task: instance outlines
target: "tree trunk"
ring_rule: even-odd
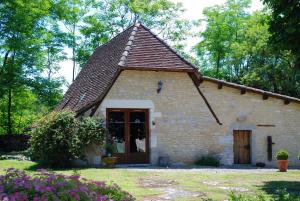
[[[8,91],[8,107],[7,118],[8,122],[7,127],[7,133],[8,135],[12,135],[12,120],[11,115],[12,99],[12,92],[10,88]]]
[[[72,41],[73,39],[72,44],[73,42],[72,47],[72,53],[73,67],[72,82],[74,82],[75,78],[75,70],[76,66],[75,59],[75,52],[76,44],[75,37],[75,33],[76,29],[75,31],[76,26],[74,22],[73,29],[73,37]]]
[[[218,52],[217,61],[217,70],[216,68],[217,72],[216,70],[217,76],[217,78],[220,78],[219,74],[220,64],[220,55]]]
[[[48,60],[48,67],[47,65],[48,71],[48,86],[47,84],[48,91],[48,95],[47,93],[48,97],[47,100],[48,106],[52,106],[52,90],[51,83],[53,70],[51,64],[52,64],[50,51],[48,47],[48,52],[47,56]]]
[[[8,103],[7,107],[8,105],[7,116],[7,133],[8,135],[12,135],[12,125],[13,127],[12,122],[12,92],[11,83],[10,84],[9,82],[8,97]],[[13,71],[15,55],[16,54],[14,50],[11,60],[11,63],[10,63],[8,71],[9,73],[10,78],[10,82],[13,80],[13,74],[12,70]]]
[[[10,51],[7,51],[5,54],[2,67],[0,73],[0,77],[6,65]]]

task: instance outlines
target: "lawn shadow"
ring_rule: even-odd
[[[93,167],[88,167],[84,166],[80,167],[76,166],[69,166],[59,167],[55,167],[47,165],[40,163],[36,163],[34,164],[29,166],[25,168],[24,169],[24,170],[29,171],[36,171],[40,169],[43,169],[51,171],[79,171],[92,168]]]
[[[277,190],[281,190],[285,189],[287,192],[297,196],[300,196],[300,181],[266,181],[260,188],[268,194],[271,195],[277,194],[276,193]]]
[[[37,171],[38,169],[42,169],[43,167],[41,164],[37,163],[34,164],[29,166],[25,168],[24,169],[24,170],[29,171]]]

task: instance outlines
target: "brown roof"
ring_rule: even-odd
[[[125,46],[132,31],[133,27],[130,27],[107,43],[97,48],[88,61],[86,66],[80,72],[65,94],[63,99],[58,106],[58,110],[59,109],[69,108],[76,112],[87,106],[92,104],[97,101],[102,94],[106,91],[119,69],[118,64],[122,55],[124,51]]]
[[[123,68],[128,69],[136,69],[140,70],[144,69],[147,70],[151,69],[156,70],[179,71],[188,71],[193,72],[196,68],[180,56],[169,46],[163,41],[150,31],[149,29],[142,25],[140,25],[132,34],[134,37],[133,42],[128,49],[128,55],[125,56],[120,64]]]
[[[163,41],[142,24],[137,24],[130,27],[115,37],[107,43],[97,48],[88,61],[87,64],[81,71],[66,93],[63,99],[56,109],[60,110],[66,108],[70,108],[78,114],[86,111],[91,108],[95,109],[102,101],[112,86],[122,70],[126,69],[147,70],[188,72],[203,99],[214,117],[219,124],[221,123],[203,94],[198,87],[202,79],[217,83],[219,87],[223,85],[239,89],[244,92],[249,91],[262,94],[265,100],[268,96],[283,99],[287,103],[292,102],[296,102],[300,103],[300,99],[273,93],[220,80],[203,76],[201,76],[196,67],[184,59]],[[94,109],[91,114],[95,111]]]
[[[115,37],[107,43],[97,48],[90,58],[86,66],[81,71],[75,80],[69,88],[60,104],[58,105],[57,109],[69,108],[78,113],[84,112],[96,104],[101,102],[120,73],[121,70],[126,69],[151,70],[176,71],[195,72],[197,71],[195,67],[181,57],[171,48],[148,29],[139,23],[130,27],[126,30]]]
[[[225,86],[241,90],[242,93],[242,91],[246,92],[246,91],[254,93],[261,94],[265,100],[268,97],[278,98],[285,101],[285,103],[293,102],[300,103],[300,99],[293,97],[276,93],[271,92],[247,86],[229,82],[222,80],[205,76],[201,76],[201,80],[209,81],[210,82],[217,83],[220,89],[223,85]]]

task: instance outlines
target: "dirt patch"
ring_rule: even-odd
[[[217,186],[219,183],[220,182],[214,181],[203,181],[203,183],[209,185],[213,186]]]
[[[178,185],[178,184],[179,183],[174,180],[165,180],[161,179],[157,176],[151,176],[153,177],[148,177],[140,178],[139,180],[139,184],[141,187],[148,188],[158,188],[167,187],[171,186]]]
[[[178,182],[174,180],[164,180],[160,178],[157,176],[151,176],[153,177],[148,177],[140,178],[139,183],[139,185],[143,187],[144,188],[160,188],[158,189],[162,191],[162,194],[141,199],[143,200],[141,201],[161,201],[172,200],[180,198],[191,198],[202,197],[206,195],[206,194],[198,192],[194,192],[186,190],[179,186],[178,187]]]
[[[233,191],[244,192],[248,192],[249,190],[245,188],[241,187],[227,187],[219,186],[221,187],[217,187],[224,190]]]
[[[248,189],[241,187],[235,187],[221,186],[217,186],[221,183],[220,182],[214,181],[203,181],[202,183],[212,186],[215,186],[220,189],[231,191],[245,192],[249,191]]]

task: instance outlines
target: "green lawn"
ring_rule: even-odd
[[[117,183],[125,190],[126,190],[132,194],[139,200],[156,200],[167,193],[167,190],[174,189],[184,196],[173,200],[202,200],[202,198],[212,198],[215,200],[222,200],[226,199],[231,190],[236,190],[239,192],[246,191],[246,193],[256,193],[258,192],[271,195],[276,189],[285,188],[290,192],[295,194],[300,195],[300,170],[291,170],[286,173],[281,173],[276,171],[260,172],[239,172],[231,173],[233,172],[199,171],[195,172],[182,170],[171,171],[137,170],[115,169],[104,169],[88,168],[86,169],[76,169],[77,173],[80,173],[81,176],[89,179],[100,180]],[[11,167],[25,170],[34,174],[35,169],[37,168],[35,163],[31,162],[25,162],[9,160],[2,160],[0,163],[0,174],[3,174],[5,169]],[[70,169],[66,170],[56,170],[56,172],[67,174],[73,174],[75,169]]]

